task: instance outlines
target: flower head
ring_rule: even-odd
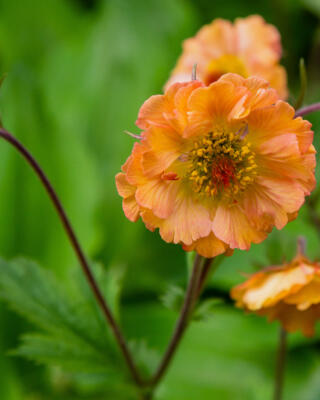
[[[279,320],[286,331],[291,332],[301,330],[305,336],[312,336],[314,333],[314,326],[316,322],[320,317],[320,263],[316,262],[313,263],[304,256],[299,253],[296,258],[290,263],[280,266],[269,267],[254,274],[245,282],[233,288],[231,292],[232,298],[236,300],[236,305],[248,311],[267,316],[270,321]]]
[[[279,63],[282,51],[280,34],[274,26],[267,24],[261,16],[256,15],[237,19],[234,24],[222,19],[216,19],[212,23],[201,28],[195,37],[187,39],[183,46],[183,52],[176,65],[166,86],[176,82],[189,81],[194,63],[197,63],[197,75],[199,79],[208,85],[220,78],[224,73],[236,73],[244,77],[253,76],[258,76],[270,82],[271,87],[275,88],[283,100],[287,97],[286,71]]]
[[[123,208],[126,216],[133,222],[141,217],[148,229],[153,230],[158,228],[163,239],[168,242],[181,243],[185,250],[194,250],[206,257],[212,257],[234,248],[249,249],[251,243],[260,243],[275,226],[280,229],[295,217],[305,198],[314,187],[315,150],[312,144],[313,136],[310,123],[300,118],[294,118],[294,108],[279,99],[276,91],[270,88],[266,82],[258,78],[245,79],[236,74],[227,74],[209,86],[197,81],[172,84],[163,95],[151,96],[140,109],[137,124],[143,131],[140,142],[135,143],[132,153],[116,178],[118,192],[123,198]]]

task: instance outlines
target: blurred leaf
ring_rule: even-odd
[[[125,381],[124,367],[107,329],[105,321],[101,317],[90,291],[82,290],[81,284],[77,289],[82,291],[76,295],[68,295],[64,287],[58,284],[49,271],[44,270],[31,261],[21,259],[8,262],[0,259],[0,296],[17,312],[41,328],[42,333],[27,334],[23,336],[21,345],[13,353],[17,355],[21,355],[39,362],[48,364],[59,365],[69,371],[77,373],[81,372],[97,377],[101,385],[102,381],[110,387],[116,382]],[[120,287],[119,275],[112,272],[115,278],[106,286],[110,289],[110,284],[116,284],[116,288],[109,295],[113,294],[112,302],[116,308]],[[101,266],[97,275],[100,281],[105,284],[108,273],[103,271]]]
[[[198,306],[196,308],[193,315],[193,320],[198,321],[203,321],[213,316],[214,315],[215,307],[219,305],[223,304],[223,299],[215,298],[211,298],[200,302]]]
[[[312,12],[313,12],[318,16],[320,17],[320,2],[317,0],[301,0],[302,4]]]
[[[169,309],[178,312],[180,311],[184,300],[185,295],[185,291],[180,287],[171,285],[173,286],[168,287],[167,291],[160,297],[161,302]]]
[[[146,341],[142,339],[142,340],[130,341],[130,347],[134,356],[134,358],[140,371],[146,376],[144,377],[150,377],[151,375],[156,369],[159,363],[161,356],[159,352],[154,348],[149,347]]]

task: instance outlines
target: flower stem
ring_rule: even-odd
[[[47,192],[55,208],[77,257],[90,287],[101,309],[106,320],[110,327],[122,353],[133,380],[138,386],[142,385],[141,377],[134,363],[126,342],[122,333],[113,315],[104,298],[94,277],[90,267],[79,242],[63,207],[55,191],[47,177],[38,163],[29,152],[17,139],[4,129],[0,128],[0,136],[18,150],[18,151],[30,165],[40,180]]]
[[[278,346],[276,366],[275,377],[274,396],[274,400],[281,400],[282,398],[284,380],[285,362],[286,357],[287,337],[287,332],[281,327],[280,326],[279,337],[279,342]]]
[[[303,107],[296,111],[295,116],[296,117],[302,117],[308,114],[313,112],[320,111],[320,102],[319,102],[317,103],[316,103]]]
[[[165,373],[176,351],[184,333],[189,321],[197,299],[202,290],[198,290],[204,283],[204,279],[208,272],[213,259],[203,259],[203,257],[197,254],[195,258],[194,264],[185,297],[184,303],[181,310],[180,315],[175,328],[171,339],[161,362],[155,374],[150,383],[154,387],[157,385]]]

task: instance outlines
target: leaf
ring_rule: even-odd
[[[217,298],[210,298],[212,299],[207,299],[201,302],[200,303],[196,308],[192,317],[193,320],[198,321],[203,321],[213,316],[214,311],[216,306],[219,305],[223,304],[223,299]]]
[[[146,378],[151,376],[154,372],[159,364],[160,359],[160,355],[158,351],[154,348],[149,347],[146,341],[142,339],[143,340],[136,340],[129,343],[133,354],[134,354],[136,362],[138,367],[145,376]]]
[[[173,285],[168,287],[167,291],[160,297],[161,302],[169,309],[174,311],[179,312],[182,306],[184,300],[185,292],[181,287],[175,286]]]
[[[61,366],[67,371],[75,373],[84,373],[94,381],[98,381],[110,388],[122,381],[126,385],[126,371],[106,325],[90,291],[79,277],[73,281],[74,285],[69,295],[65,286],[58,283],[50,272],[41,268],[33,262],[22,259],[18,259],[10,262],[0,259],[0,297],[6,301],[10,307],[40,328],[41,332],[24,335],[20,346],[11,354],[23,356],[41,363]],[[120,292],[122,272],[115,273],[115,266],[112,271],[114,278],[106,286],[107,278],[111,272],[105,271],[98,265],[99,273],[95,273],[104,288],[109,287],[113,284],[117,287],[108,295],[116,308],[117,306]],[[97,266],[93,269],[97,271]]]

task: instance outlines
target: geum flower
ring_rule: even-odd
[[[197,63],[197,75],[199,79],[208,85],[220,78],[224,73],[236,73],[244,77],[257,76],[267,80],[272,87],[276,89],[282,99],[286,99],[287,93],[286,70],[278,64],[282,54],[281,38],[279,32],[274,26],[267,24],[261,16],[255,15],[245,18],[240,18],[235,20],[234,24],[226,20],[216,19],[212,23],[201,28],[195,36],[184,41],[182,54],[178,60],[169,80],[167,86],[177,82],[189,81],[193,65]]]
[[[302,255],[298,255],[292,262],[281,266],[270,267],[253,274],[248,280],[232,289],[231,294],[232,298],[236,300],[236,305],[248,311],[261,315],[267,316],[270,321],[279,320],[286,331],[291,332],[301,330],[305,336],[312,336],[314,333],[314,327],[316,322],[320,317],[320,264],[316,262],[313,263]]]
[[[275,90],[269,88],[268,83],[258,78],[245,79],[236,74],[228,74],[208,87],[197,81],[173,84],[163,95],[152,96],[141,107],[136,125],[143,129],[140,142],[135,143],[132,153],[116,178],[118,192],[123,198],[124,214],[132,221],[136,221],[140,216],[149,230],[159,228],[161,237],[167,242],[182,243],[184,250],[194,250],[206,257],[213,257],[230,249],[250,249],[250,244],[262,242],[275,225],[279,230],[295,217],[299,209],[314,186],[315,151],[312,144],[313,136],[310,123],[294,116],[294,108],[279,99]]]

